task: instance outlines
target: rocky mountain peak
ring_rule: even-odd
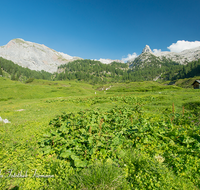
[[[39,71],[43,70],[52,73],[57,71],[57,67],[61,65],[61,64],[65,64],[71,61],[77,60],[78,59],[82,59],[82,58],[70,56],[70,55],[60,52],[58,52],[42,44],[39,44],[23,40],[23,39],[18,38],[12,40],[7,44],[5,46],[1,46],[0,49],[0,57],[10,60],[19,65],[23,67],[26,67],[32,70],[36,70]]]
[[[142,53],[146,53],[147,52],[152,53],[152,52],[149,46],[147,45],[146,45],[142,52]]]
[[[154,63],[156,59],[159,62],[165,62],[166,60],[175,62],[181,64],[185,65],[186,64],[192,61],[198,61],[196,60],[200,59],[200,47],[198,47],[181,51],[182,52],[172,52],[166,51],[155,53],[155,52],[153,53],[148,45],[146,45],[142,52],[136,59],[140,61],[141,64],[146,63],[151,63],[153,59]]]

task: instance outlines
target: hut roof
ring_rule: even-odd
[[[192,85],[194,85],[195,81],[196,82],[200,84],[200,80],[195,80]]]

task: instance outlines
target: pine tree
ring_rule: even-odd
[[[11,80],[16,80],[14,72],[11,76]]]

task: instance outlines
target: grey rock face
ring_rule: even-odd
[[[164,59],[171,60],[180,64],[187,64],[188,62],[195,61],[199,59],[200,59],[200,47],[195,48],[191,49],[188,49],[178,53],[172,52],[165,52],[153,53],[148,45],[146,45],[142,52],[138,57],[142,62],[150,62],[152,61],[148,58],[151,58],[152,56],[156,57],[153,59],[156,59],[162,62]]]
[[[155,54],[154,55],[162,60],[165,58],[171,60],[180,64],[187,64],[189,62],[194,61],[198,61],[196,60],[200,59],[200,47],[196,47],[198,48],[189,49],[182,51],[178,53],[172,52],[162,52]]]
[[[43,70],[52,73],[57,71],[57,67],[61,65],[78,59],[83,59],[78,57],[73,57],[69,55],[60,52],[56,52],[55,50],[49,48],[44,45],[41,45],[36,43],[25,41],[22,39],[12,39],[7,45],[3,46],[0,47],[0,57],[10,60],[19,65],[23,67],[26,67],[32,70],[35,70],[39,71]]]
[[[142,53],[146,53],[147,52],[152,53],[152,52],[149,46],[147,45],[146,45],[142,52]]]

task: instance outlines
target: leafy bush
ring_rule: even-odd
[[[188,189],[195,189],[195,187],[192,182],[191,182],[187,179],[182,178],[175,175],[172,169],[167,167],[167,166],[168,165],[163,163],[165,159],[162,156],[158,155],[152,158],[147,154],[145,152],[136,150],[135,149],[131,149],[125,154],[124,158],[124,162],[126,165],[128,169],[128,175],[127,180],[132,188],[133,189],[141,189],[139,190],[145,189],[143,190],[150,189],[148,190],[155,189],[164,189],[162,190],[171,189],[183,190]]]
[[[106,171],[104,165],[94,165],[97,161],[105,163],[109,161],[120,168],[118,172],[124,171],[123,180],[126,180],[127,188],[142,189],[193,189],[200,186],[199,177],[200,179],[200,134],[198,121],[198,117],[187,112],[183,114],[173,113],[166,113],[166,115],[150,117],[145,113],[142,107],[146,100],[153,100],[153,97],[138,99],[129,97],[123,98],[114,96],[112,100],[119,99],[133,106],[132,107],[122,106],[118,106],[106,112],[102,112],[98,110],[87,110],[68,114],[64,113],[52,120],[48,131],[39,142],[41,150],[45,155],[57,155],[58,159],[63,160],[77,171],[72,184],[79,188],[99,188],[104,182],[106,186],[100,187],[105,189],[109,187],[114,189],[112,182],[115,178],[111,174],[106,177],[99,177],[104,181],[99,181],[98,176],[95,182],[93,178],[96,175],[103,175],[104,171],[111,173],[112,169],[116,171],[117,167],[111,168]],[[119,184],[119,188],[123,188]]]
[[[26,83],[30,83],[34,81],[34,78],[29,78],[29,79],[24,82]]]
[[[200,113],[200,101],[197,101],[193,102],[189,102],[182,105],[187,109],[191,110],[193,114],[194,112],[195,115],[199,115]]]

